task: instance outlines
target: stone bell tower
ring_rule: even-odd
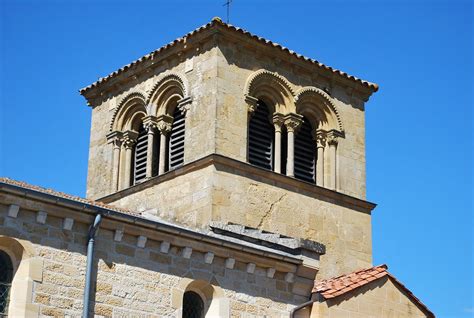
[[[365,200],[365,103],[378,86],[322,64],[215,18],[210,22],[165,46],[125,66],[80,91],[93,109],[90,144],[87,197],[139,212],[146,217],[162,219],[195,229],[206,229],[212,221],[235,223],[285,235],[318,241],[326,245],[327,252],[321,259],[320,277],[324,278],[371,265],[371,212],[375,205]]]

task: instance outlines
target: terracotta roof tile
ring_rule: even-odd
[[[435,317],[433,313],[406,287],[391,274],[387,270],[388,268],[385,264],[360,270],[347,274],[317,282],[316,281],[312,292],[320,294],[326,299],[334,298],[356,289],[380,278],[387,276],[397,285],[406,292],[409,297],[430,317]]]
[[[87,204],[93,206],[110,210],[135,216],[140,216],[140,214],[133,212],[129,210],[120,208],[100,202],[72,195],[66,193],[53,190],[29,184],[25,182],[14,180],[4,177],[0,177],[0,184],[3,183],[26,189],[35,191],[74,201],[81,203]]]
[[[253,34],[243,29],[224,22],[219,18],[214,18],[208,23],[165,45],[158,49],[128,64],[106,76],[98,79],[97,81],[90,85],[79,90],[82,95],[91,89],[100,85],[128,70],[147,60],[153,59],[157,55],[179,43],[183,43],[187,41],[187,39],[194,35],[218,25],[233,31],[237,32],[266,45],[274,47],[286,52],[291,55],[299,59],[313,64],[321,69],[329,71],[335,74],[358,83],[369,88],[375,93],[378,89],[378,84],[363,80],[339,70],[328,66],[318,61],[299,54],[279,44]]]

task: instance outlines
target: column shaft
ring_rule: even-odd
[[[290,177],[294,177],[294,131],[292,130],[288,130],[287,137],[288,135],[287,150],[287,162],[286,175]]]
[[[123,180],[122,189],[124,189],[132,185],[131,167],[132,165],[132,147],[128,146],[126,147],[125,148],[125,158],[124,169]]]
[[[334,143],[330,143],[329,146],[329,163],[330,167],[329,178],[329,183],[328,187],[331,189],[335,190],[336,188],[336,173],[337,169],[336,164],[336,144]]]
[[[120,144],[115,143],[113,144],[112,161],[112,192],[116,192],[118,190],[119,184],[118,185],[119,177],[119,173],[120,159],[121,149]]]
[[[275,132],[275,137],[274,166],[274,171],[278,173],[281,173],[281,129],[276,129]]]
[[[165,171],[166,165],[165,167],[166,161],[166,148],[167,144],[166,139],[166,135],[164,132],[160,132],[160,144],[159,163],[159,175],[163,174]]]
[[[149,127],[147,137],[147,145],[146,174],[146,178],[150,178],[152,177],[153,159],[153,155],[154,135],[154,129],[151,127]]]
[[[320,146],[318,146],[317,151],[316,174],[316,184],[319,186],[324,186],[324,147]]]

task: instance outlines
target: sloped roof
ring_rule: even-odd
[[[29,184],[25,182],[19,181],[4,177],[0,177],[0,186],[2,182],[3,183],[14,186],[47,194],[62,198],[69,200],[72,200],[77,202],[86,204],[100,208],[103,208],[117,212],[123,213],[134,216],[139,216],[140,214],[133,212],[129,210],[116,207],[111,205],[96,201],[76,196],[46,188]]]
[[[347,274],[321,281],[315,283],[314,287],[312,292],[320,294],[326,299],[331,299],[345,294],[369,283],[387,276],[397,285],[406,292],[409,297],[424,311],[428,314],[429,317],[435,317],[433,313],[429,310],[427,306],[422,303],[410,290],[387,271],[388,267],[384,264],[360,270]]]
[[[175,46],[180,43],[184,43],[191,37],[197,34],[214,27],[220,26],[243,35],[257,42],[261,43],[270,47],[274,47],[287,53],[287,54],[312,64],[323,70],[329,71],[346,79],[351,80],[368,88],[373,92],[378,91],[378,85],[369,81],[363,80],[339,70],[326,65],[318,61],[297,53],[279,44],[253,34],[243,29],[224,22],[219,18],[215,17],[208,23],[167,44],[132,62],[104,77],[100,78],[92,84],[81,89],[79,93],[84,94],[91,89],[100,85],[115,77],[136,66],[147,60],[152,59],[159,54]]]

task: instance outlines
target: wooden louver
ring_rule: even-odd
[[[169,155],[169,170],[176,169],[184,164],[184,150],[185,128],[185,117],[178,108],[176,108],[173,115],[173,122],[169,140],[169,147],[168,151]]]
[[[305,117],[302,125],[297,133],[295,137],[294,162],[294,168],[295,178],[306,181],[314,183],[315,181],[315,176],[316,148],[315,143],[312,137],[312,127],[308,120]]]
[[[142,182],[146,177],[147,152],[147,133],[145,129],[141,127],[138,134],[137,140],[134,151],[133,170],[133,178],[134,184]]]
[[[273,125],[270,123],[268,107],[263,102],[259,102],[257,108],[251,118],[249,123],[248,138],[248,160],[250,164],[270,170],[272,170],[273,149],[274,129]]]

